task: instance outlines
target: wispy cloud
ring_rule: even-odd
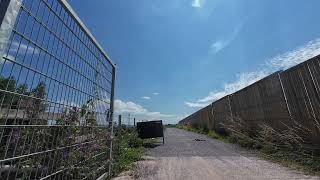
[[[194,102],[185,102],[184,104],[189,107],[197,108],[204,107],[212,102],[221,98],[227,95],[235,92],[259,80],[276,71],[281,70],[287,69],[320,54],[320,38],[315,40],[311,41],[304,45],[296,49],[270,59],[266,60],[262,68],[259,70],[251,72],[245,72],[238,74],[236,80],[233,82],[224,84],[223,88],[220,90],[215,90],[211,92],[205,97],[199,99]]]
[[[276,69],[286,69],[291,67],[302,62],[320,54],[320,38],[314,40],[309,42],[303,46],[300,47],[293,51],[282,54],[267,61],[266,64],[268,67]]]
[[[38,54],[39,52],[39,50],[30,45],[29,45],[22,43],[21,43],[14,41],[13,43],[12,41],[9,51],[12,52],[17,52],[23,54]]]
[[[223,41],[219,40],[221,41],[217,41],[211,44],[210,48],[210,52],[214,53],[214,54],[218,52],[228,45],[228,42],[227,41]]]
[[[161,93],[155,92],[154,91],[153,95],[159,95]]]
[[[191,6],[197,8],[201,8],[203,1],[199,0],[193,0]]]
[[[192,102],[184,102],[185,105],[189,107],[198,108],[204,107],[208,105],[210,103],[206,103]]]
[[[31,46],[26,45],[28,44],[21,43],[14,41],[13,41],[10,46],[9,48],[9,52],[6,56],[6,58],[10,59],[11,61],[15,61],[16,59],[16,54],[23,55],[27,55],[38,54],[40,53],[39,49],[37,49]],[[5,61],[4,60],[2,57],[0,60],[1,63]],[[8,61],[9,63],[11,62],[9,61]]]
[[[215,54],[219,52],[228,46],[237,36],[241,30],[243,26],[243,23],[241,23],[241,24],[237,26],[229,36],[223,39],[218,40],[212,43],[209,48],[209,53]]]
[[[140,98],[147,100],[151,100],[151,97],[145,96],[144,96]]]
[[[256,72],[247,72],[237,75],[237,80],[233,82],[224,84],[224,88],[221,90],[215,90],[211,92],[205,97],[199,99],[195,102],[185,102],[185,105],[189,107],[204,107],[208,105],[214,101],[219,99],[227,95],[235,92],[259,80],[268,75],[268,71],[258,71]]]

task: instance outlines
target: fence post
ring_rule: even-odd
[[[121,125],[121,115],[119,115],[118,118],[118,126],[120,129]]]
[[[9,40],[13,27],[15,24],[17,16],[18,16],[19,10],[21,6],[21,0],[0,0],[0,59],[4,58],[3,57],[3,55],[7,47],[7,44]]]
[[[111,113],[111,127],[110,138],[111,136],[110,140],[110,144],[109,149],[110,147],[109,156],[109,177],[111,177],[112,169],[112,148],[113,142],[112,144],[113,140],[113,121],[114,105],[114,101],[115,85],[116,68],[115,65],[112,69],[112,76],[111,93],[110,107]]]
[[[0,25],[2,25],[3,20],[7,11],[10,1],[11,0],[1,0],[0,3],[0,23],[1,21]]]

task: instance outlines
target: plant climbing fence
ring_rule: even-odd
[[[0,121],[0,179],[95,179],[102,176],[108,177],[111,168],[112,138],[113,125],[112,121],[115,73],[115,66],[98,43],[65,0],[0,0]]]

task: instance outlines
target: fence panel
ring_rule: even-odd
[[[203,128],[205,126],[210,129],[214,129],[219,132],[225,133],[229,131],[223,127],[229,124],[233,121],[240,121],[246,124],[246,128],[253,130],[258,128],[260,123],[265,123],[276,129],[282,129],[287,127],[291,122],[280,79],[279,71],[243,89],[224,97],[219,100],[214,102],[211,106],[211,116],[203,116],[204,112],[210,111],[207,107],[196,112],[184,120],[184,122],[189,122]],[[212,124],[207,125],[209,121]]]
[[[209,105],[205,107],[206,108],[201,109],[199,113],[200,113],[201,127],[207,129],[211,129],[213,125],[211,124],[213,124],[211,116],[211,107],[213,106]]]
[[[233,116],[234,119],[238,119],[244,121],[249,129],[256,129],[260,123],[266,123],[274,127],[279,128],[283,127],[282,123],[289,123],[289,117],[278,74],[277,72],[237,92],[231,95],[230,98]]]
[[[285,71],[280,75],[283,77],[283,81],[288,99],[288,103],[292,116],[293,120],[297,121],[309,129],[313,133],[311,139],[316,142],[320,143],[319,137],[320,135],[320,126],[319,122],[320,112],[320,96],[319,85],[320,81],[319,77],[320,73],[319,56],[318,56]]]
[[[229,96],[227,96],[225,97],[220,99],[212,104],[212,110],[214,125],[214,129],[219,132],[223,133],[227,130],[223,127],[231,121],[232,117],[231,107],[230,105]]]
[[[204,108],[203,108],[187,117],[180,121],[179,124],[190,125],[199,128],[203,128],[213,130],[214,128],[214,122],[212,114],[212,105],[209,105]]]
[[[112,122],[115,67],[97,42],[72,10],[65,0],[11,0],[10,2],[19,5],[17,16],[6,17],[15,20],[12,28],[5,43],[6,47],[0,62],[0,179],[94,179],[110,171]]]

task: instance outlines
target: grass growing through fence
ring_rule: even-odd
[[[134,162],[141,160],[141,158],[144,152],[143,144],[143,140],[139,138],[138,139],[137,132],[132,128],[121,128],[119,129],[115,129],[114,133],[115,137],[113,147],[113,161],[112,172],[112,176],[115,177],[121,173],[122,172],[127,170],[131,168]]]
[[[238,144],[244,148],[257,150],[259,157],[282,165],[293,169],[302,171],[310,175],[315,175],[320,176],[320,154],[317,150],[313,150],[307,149],[303,145],[296,142],[289,142],[292,141],[298,141],[294,138],[301,138],[286,132],[279,133],[275,131],[268,126],[263,126],[260,132],[256,136],[252,136],[249,132],[239,127],[235,128],[227,127],[232,132],[227,135],[223,135],[219,134],[214,131],[205,129],[196,128],[189,125],[177,125],[176,128],[178,128],[197,133],[204,134],[212,138],[220,140],[227,143],[233,143]]]

